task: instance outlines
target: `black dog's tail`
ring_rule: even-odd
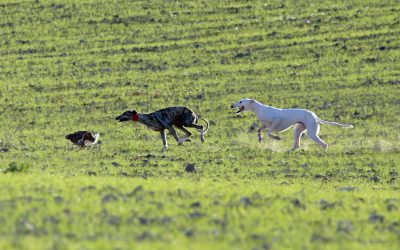
[[[206,128],[203,132],[204,133],[206,133],[208,131],[209,127],[209,122],[205,119],[201,117],[198,117],[198,119],[200,119],[204,121],[205,121],[206,125]],[[200,132],[202,132],[200,129],[196,129]]]

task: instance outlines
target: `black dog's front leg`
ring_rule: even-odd
[[[166,136],[165,130],[164,130],[160,131],[160,132],[163,143],[163,151],[167,150],[168,146]]]

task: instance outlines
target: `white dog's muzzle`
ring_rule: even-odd
[[[234,105],[231,105],[232,110],[233,109],[238,107],[239,109],[236,113],[240,113],[240,112],[244,111],[245,107],[244,109],[244,106],[237,106],[236,104],[232,104]],[[236,105],[237,107],[235,107]]]
[[[239,106],[239,110],[236,112],[237,114],[243,111],[244,111],[244,107],[243,106]]]

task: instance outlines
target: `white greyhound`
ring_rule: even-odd
[[[280,137],[272,134],[272,132],[282,132],[294,126],[294,145],[291,151],[300,148],[300,140],[302,133],[306,130],[310,138],[321,145],[326,150],[329,146],[318,137],[319,129],[320,129],[319,124],[325,124],[337,126],[345,128],[353,128],[352,125],[336,123],[322,120],[314,113],[308,110],[302,109],[281,109],[265,105],[253,99],[249,99],[245,98],[232,105],[231,108],[239,108],[238,113],[249,110],[254,112],[262,123],[262,125],[258,130],[258,137],[260,142],[263,140],[262,131],[268,128],[267,136],[280,141]]]

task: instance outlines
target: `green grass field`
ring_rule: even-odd
[[[0,249],[335,249],[398,249],[400,244],[400,130],[400,3],[394,0],[310,1],[232,1],[187,1],[67,0],[0,1]],[[348,130],[321,124],[321,138],[330,145],[326,152],[305,135],[302,140],[302,149],[288,154],[293,138],[292,130],[281,134],[282,141],[266,140],[259,144],[254,126],[257,120],[253,113],[235,114],[229,105],[246,97],[280,108],[307,108],[325,120],[353,124],[356,128]],[[169,150],[163,154],[160,135],[137,123],[119,123],[113,118],[130,108],[145,113],[173,105],[185,105],[210,121],[210,129],[203,144],[195,131],[192,142],[179,146],[169,134]],[[63,137],[78,130],[89,130],[100,133],[102,144],[83,150],[73,146]],[[185,170],[186,164],[195,164],[197,172],[188,174]]]

